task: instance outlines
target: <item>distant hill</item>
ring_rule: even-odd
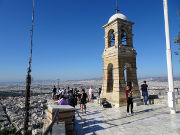
[[[144,78],[138,78],[138,81],[144,81],[142,80],[150,81],[163,82],[167,82],[168,80],[168,78],[166,77],[146,77]],[[73,82],[88,81],[97,81],[99,82],[103,80],[103,78],[101,77],[97,78],[92,78],[86,79],[76,80],[72,80],[60,81],[61,83],[66,82]],[[52,83],[52,84],[56,82],[56,83],[59,81],[55,80],[33,80],[32,83]],[[0,84],[24,84],[27,82],[23,81],[19,82],[13,81],[15,82],[0,82]],[[174,77],[174,81],[180,81],[180,77]]]
[[[140,80],[144,81],[142,80],[150,81],[163,82],[167,82],[168,80],[168,78],[166,77],[148,77],[146,78],[140,78],[137,80],[142,81]],[[180,81],[180,77],[174,77],[174,81]]]

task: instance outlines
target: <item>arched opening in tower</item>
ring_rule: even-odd
[[[125,63],[124,68],[124,79],[125,85],[127,85],[131,87],[132,87],[132,78],[131,73],[132,75],[131,68],[131,64],[127,63]]]
[[[109,29],[108,38],[108,47],[111,47],[115,45],[115,39],[114,30],[112,28],[110,31]]]
[[[114,77],[113,64],[109,63],[111,64],[108,64],[108,69],[107,67],[108,71],[107,74],[108,72],[107,79],[107,92],[113,92],[113,89]]]
[[[125,64],[124,69],[124,80],[126,86],[127,84],[127,66]]]
[[[122,29],[121,40],[121,44],[125,46],[126,44],[127,46],[127,33],[123,30]]]

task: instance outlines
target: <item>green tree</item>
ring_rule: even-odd
[[[21,132],[21,130],[17,131],[16,128],[15,128],[11,127],[13,128],[8,128],[0,129],[0,135],[22,135]]]
[[[175,55],[180,55],[180,31],[179,31],[177,36],[174,40],[174,42],[177,46],[178,44],[178,51],[175,52]],[[179,16],[180,15],[180,11],[178,11]],[[179,18],[180,20],[180,17]],[[179,61],[180,63],[180,60]]]

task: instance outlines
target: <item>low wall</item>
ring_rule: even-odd
[[[43,130],[45,131],[46,128],[50,125],[52,121],[56,111],[60,112],[59,113],[56,120],[57,123],[60,122],[60,123],[64,122],[65,124],[65,130],[67,135],[71,135],[73,131],[73,123],[72,119],[75,114],[75,108],[69,105],[58,105],[54,103],[54,105],[52,101],[49,101],[49,104],[47,105],[46,118],[45,124],[44,124],[45,126]],[[56,128],[58,128],[58,127],[56,124]],[[56,130],[57,131],[59,129],[56,129]],[[55,128],[54,126],[53,128]],[[61,128],[62,130],[62,127]]]

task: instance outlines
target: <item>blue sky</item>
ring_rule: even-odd
[[[82,79],[98,77],[102,77],[103,69],[102,55],[104,48],[104,29],[101,27],[106,24],[108,20],[115,12],[115,0],[35,0],[35,13],[34,36],[32,70],[32,75],[35,80],[40,79],[55,79],[60,78],[61,80],[76,79]],[[121,13],[123,13],[130,21],[134,22],[133,30],[134,38],[133,37],[134,47],[138,53],[137,58],[137,69],[138,77],[159,76],[167,76],[166,55],[166,49],[164,27],[163,0],[119,0],[118,5]],[[0,0],[0,72],[0,81],[20,81],[24,80],[27,72],[30,43],[31,16],[32,14],[32,0]],[[177,11],[180,10],[180,0],[168,0],[170,31],[171,40],[172,42],[179,29],[180,22],[178,19]],[[180,76],[180,65],[178,62],[179,56],[173,56],[173,67],[175,76]],[[173,52],[178,48],[171,42]]]

